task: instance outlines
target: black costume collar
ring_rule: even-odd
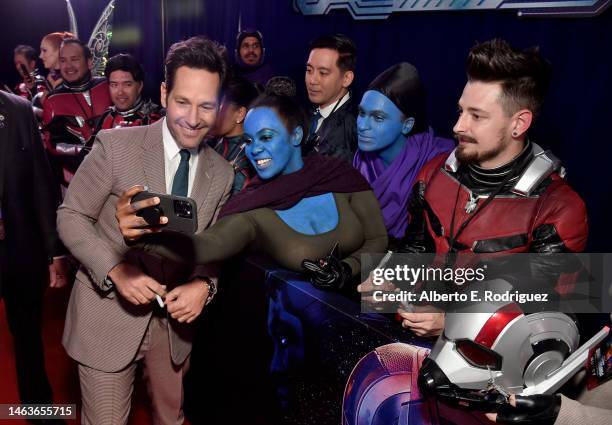
[[[73,92],[82,92],[90,89],[91,87],[92,77],[89,71],[82,79],[75,82],[69,82],[64,79],[63,85],[68,89]]]
[[[132,108],[129,109],[124,111],[119,111],[114,105],[110,108],[113,112],[115,114],[119,115],[123,117],[127,117],[134,114],[135,113],[143,106],[143,101],[141,97],[139,96],[136,101]]]
[[[531,141],[527,140],[524,148],[519,155],[509,162],[499,167],[491,169],[486,169],[474,164],[468,164],[465,171],[466,182],[471,189],[490,189],[497,186],[506,180],[509,174],[513,174],[504,186],[513,186],[520,176],[522,171],[529,163],[533,155],[533,151]]]

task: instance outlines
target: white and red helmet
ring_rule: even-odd
[[[429,368],[437,367],[450,383],[462,389],[483,390],[493,381],[507,392],[521,394],[551,378],[551,373],[559,369],[567,358],[577,349],[579,342],[579,331],[574,321],[568,315],[557,312],[542,312],[525,315],[516,304],[508,304],[492,313],[447,313],[444,331],[434,346],[429,357]],[[554,385],[547,386],[547,393],[551,393],[572,376],[568,375],[566,380],[561,379]],[[424,377],[421,380],[425,388],[434,388],[436,383]],[[425,367],[422,376],[430,372]]]
[[[428,349],[400,343],[379,347],[361,359],[352,372],[345,390],[342,413],[344,425],[374,425],[392,423],[404,425],[467,424],[488,423],[486,419],[469,413],[495,401],[487,397],[492,382],[504,392],[524,395],[553,393],[585,366],[590,350],[608,335],[609,327],[604,328],[580,347],[578,326],[570,316],[557,312],[543,312],[524,314],[516,304],[507,303],[491,313],[447,313],[444,330],[427,357]],[[456,409],[452,406],[467,408],[468,413]],[[446,403],[436,405],[435,398]],[[423,395],[436,396],[428,399]]]
[[[552,394],[586,365],[590,350],[607,336],[609,328],[605,327],[581,346],[579,330],[573,318],[566,314],[554,311],[547,311],[524,314],[517,303],[499,303],[492,313],[473,312],[469,313],[446,313],[444,332],[438,339],[420,371],[419,386],[423,392],[433,394],[440,393],[439,389],[458,391],[481,391],[489,389],[493,386],[508,394],[532,395],[537,394]]]

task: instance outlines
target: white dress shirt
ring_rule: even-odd
[[[171,194],[174,177],[179,165],[181,157],[179,153],[182,148],[179,146],[168,128],[166,118],[163,118],[163,128],[162,132],[163,138],[164,154],[165,174],[166,190],[167,194]],[[198,148],[194,149],[188,149],[191,155],[189,161],[188,189],[187,196],[190,196],[192,190],[198,163]]]
[[[319,113],[320,111],[321,117],[317,122],[317,126],[316,127],[315,132],[318,131],[324,120],[332,114],[332,111],[338,110],[342,105],[348,101],[350,97],[350,93],[348,91],[341,99],[339,103],[337,101],[330,104],[323,108],[319,108]],[[339,104],[336,106],[337,102]]]
[[[174,177],[180,162],[180,155],[179,153],[181,149],[172,135],[167,125],[166,119],[164,116],[163,121],[162,137],[163,141],[166,190],[167,195],[171,193]],[[195,177],[198,161],[198,149],[188,149],[191,155],[189,161],[188,190],[188,196],[190,195]],[[105,279],[106,284],[110,287],[114,286],[112,280],[107,276]],[[162,303],[159,299],[158,302]]]

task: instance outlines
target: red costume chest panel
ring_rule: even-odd
[[[86,98],[83,92],[61,92],[55,93],[47,98],[44,111],[43,121],[46,125],[55,117],[65,116],[70,117],[79,117],[83,118],[85,122],[82,127],[77,127],[73,125],[68,125],[83,136],[84,140],[88,140],[91,136],[96,123],[94,118],[101,116],[112,103],[106,81],[103,81],[93,86],[88,92],[90,97],[91,106],[87,103]]]

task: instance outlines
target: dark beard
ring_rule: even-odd
[[[463,164],[475,164],[477,165],[481,163],[489,160],[497,156],[503,149],[503,147],[498,147],[488,151],[484,152],[478,152],[474,151],[468,152],[460,146],[457,148],[456,155],[457,159]]]
[[[466,150],[463,145],[459,145],[455,153],[457,159],[463,164],[473,164],[478,165],[489,160],[493,159],[506,149],[509,144],[504,139],[501,135],[497,146],[488,151],[482,152],[478,152],[474,151],[470,152],[466,152]],[[469,140],[476,140],[464,137]],[[465,147],[469,148],[469,144]]]

